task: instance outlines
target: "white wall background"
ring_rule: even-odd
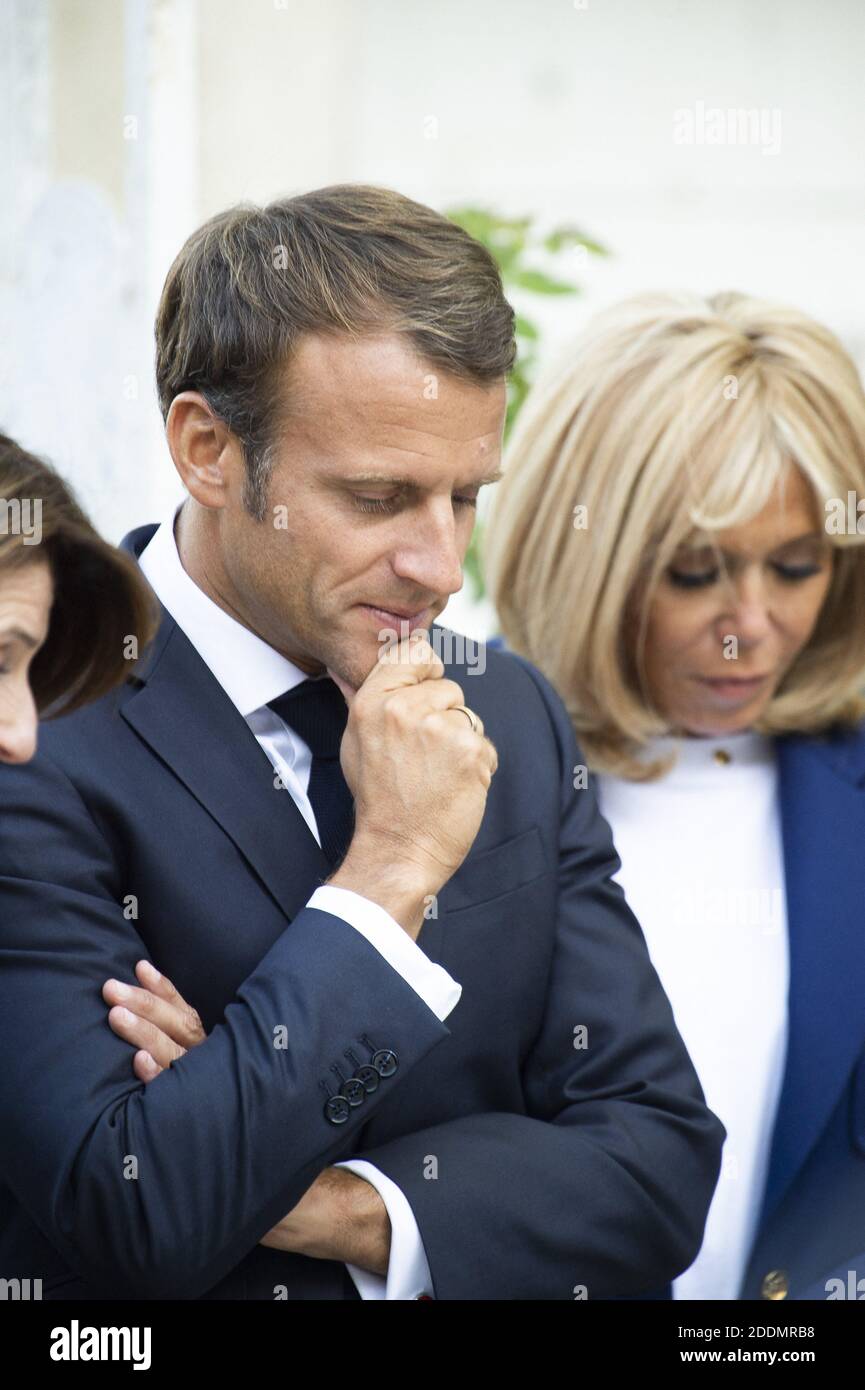
[[[0,426],[52,460],[71,481],[104,535],[115,541],[132,526],[155,518],[178,484],[164,445],[152,381],[152,322],[161,281],[184,237],[205,217],[231,202],[269,198],[342,180],[385,183],[436,207],[473,200],[505,213],[576,222],[611,248],[609,261],[573,262],[585,295],[541,306],[547,349],[576,332],[589,312],[628,293],[647,288],[741,289],[787,299],[827,322],[865,363],[862,260],[865,249],[865,5],[856,0],[654,0],[241,0],[0,0],[0,313]],[[756,109],[776,124],[770,138],[742,144],[677,143],[676,111]],[[448,620],[471,628],[472,617],[456,602]]]

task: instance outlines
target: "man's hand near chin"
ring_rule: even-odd
[[[377,1189],[355,1173],[343,1168],[325,1167],[293,1209],[259,1241],[262,1245],[311,1257],[350,1263],[385,1277],[388,1271],[391,1231],[387,1209]],[[197,1012],[189,1006],[167,978],[142,959],[135,968],[140,987],[124,985],[115,980],[107,980],[101,993],[110,1006],[108,1020],[113,1032],[137,1049],[133,1058],[133,1072],[146,1085],[187,1051],[207,1038]]]

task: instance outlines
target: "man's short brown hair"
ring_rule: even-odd
[[[492,384],[507,375],[515,358],[514,313],[504,296],[498,265],[484,246],[445,216],[394,191],[371,185],[336,185],[259,207],[241,204],[213,217],[190,236],[168,272],[156,319],[156,379],[162,414],[166,417],[172,401],[183,390],[199,391],[242,443],[247,467],[243,502],[258,520],[265,519],[267,486],[279,424],[291,404],[277,395],[282,370],[305,333],[342,333],[354,336],[386,331],[404,334],[419,358],[455,376],[482,384]]]

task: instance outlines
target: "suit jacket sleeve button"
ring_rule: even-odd
[[[356,1079],[361,1082],[366,1093],[372,1093],[377,1089],[380,1079],[379,1073],[373,1065],[366,1064],[357,1068],[356,1075]]]
[[[767,1273],[763,1279],[761,1287],[761,1294],[764,1299],[776,1301],[786,1298],[789,1287],[788,1277],[785,1271],[779,1270],[774,1270]]]
[[[328,1100],[324,1108],[324,1113],[329,1122],[336,1125],[344,1123],[349,1118],[350,1106],[348,1101],[341,1095],[335,1095]]]
[[[355,1107],[359,1105],[364,1101],[366,1092],[362,1082],[357,1076],[353,1076],[346,1081],[340,1088],[340,1095],[346,1099],[351,1107]]]
[[[396,1055],[392,1050],[386,1049],[380,1049],[374,1053],[371,1059],[371,1064],[378,1072],[381,1077],[389,1077],[397,1070],[398,1064],[398,1060]]]

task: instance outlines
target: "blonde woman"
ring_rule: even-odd
[[[688,294],[642,296],[604,313],[536,387],[522,410],[487,530],[486,569],[506,644],[538,665],[559,689],[571,714],[588,772],[612,829],[621,864],[617,877],[639,922],[708,1100],[729,1134],[700,1254],[662,1298],[854,1298],[865,1291],[865,500],[865,398],[854,364],[831,332],[794,309],[727,292],[707,300]]]

